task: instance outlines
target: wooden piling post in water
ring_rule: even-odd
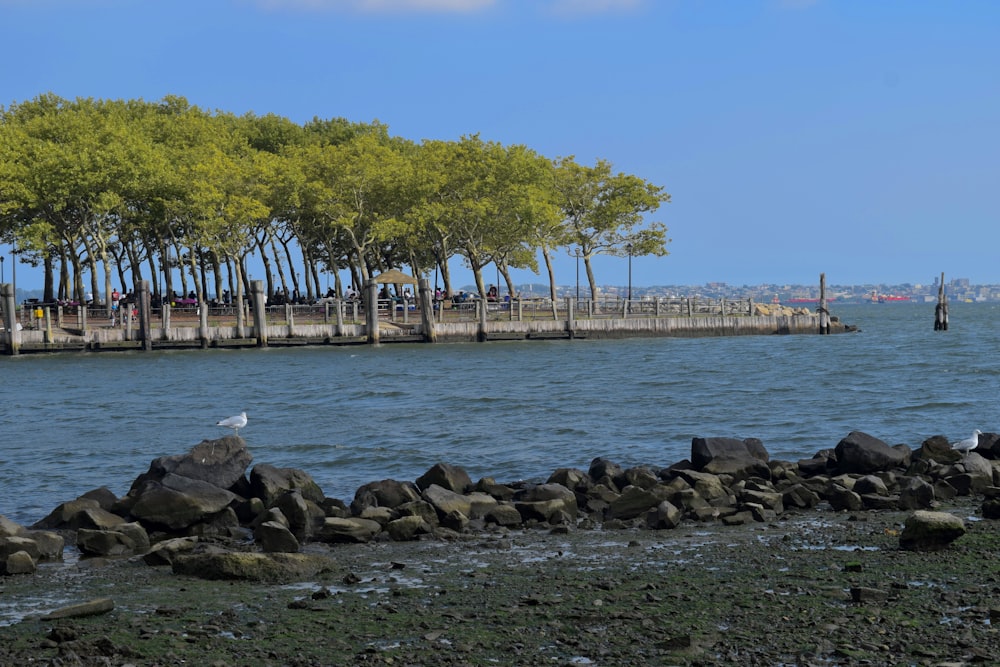
[[[139,318],[139,339],[142,343],[142,348],[147,351],[151,350],[152,346],[151,325],[151,312],[150,285],[148,280],[140,280],[136,287],[136,292],[138,300]]]
[[[934,331],[942,330],[946,331],[948,328],[948,306],[944,286],[944,272],[942,272],[939,287],[937,304],[935,308],[935,314]]]
[[[479,315],[479,323],[477,335],[478,342],[485,342],[487,339],[487,335],[486,331],[487,327],[487,300],[482,298],[477,300]]]
[[[204,349],[208,348],[209,344],[208,333],[208,303],[201,303],[199,306],[199,325],[200,329],[199,333],[201,346]],[[124,314],[127,308],[123,308],[122,311]]]
[[[427,278],[420,278],[418,281],[418,290],[424,341],[432,343],[437,341],[434,323],[434,304],[432,292]]]
[[[820,334],[831,334],[831,324],[829,311],[827,306],[825,273],[820,273],[820,297],[818,310],[819,314],[819,322]]]
[[[3,309],[6,344],[6,353],[11,356],[19,354],[21,343],[21,334],[17,327],[16,309],[15,296],[13,284],[9,283],[3,283],[0,287],[0,298],[3,302]]]
[[[378,315],[378,295],[377,284],[373,281],[366,283],[364,288],[365,296],[366,325],[368,344],[377,345],[380,343],[380,333]]]
[[[253,314],[254,330],[256,341],[258,347],[268,347],[267,336],[266,303],[264,292],[264,280],[250,280]]]

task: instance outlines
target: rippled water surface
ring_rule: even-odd
[[[545,477],[558,466],[586,468],[595,456],[606,456],[624,465],[668,465],[689,456],[692,436],[759,437],[774,458],[798,459],[833,446],[851,430],[863,430],[890,443],[917,445],[929,435],[968,438],[973,428],[997,431],[1000,376],[1000,308],[987,304],[952,304],[950,331],[933,332],[934,304],[877,304],[834,307],[833,313],[863,330],[854,335],[528,342],[252,350],[40,355],[0,359],[0,514],[30,524],[62,502],[101,485],[122,496],[155,457],[182,453],[198,442],[228,433],[214,422],[246,409],[250,421],[243,434],[257,462],[305,469],[329,495],[349,500],[360,484],[389,477],[411,481],[439,460],[465,467],[473,478],[490,475],[502,481]]]

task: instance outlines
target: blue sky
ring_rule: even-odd
[[[314,117],[386,122],[392,134],[412,139],[456,139],[471,133],[507,144],[522,143],[551,158],[570,155],[589,165],[598,157],[667,189],[674,199],[652,217],[669,226],[669,257],[632,259],[633,284],[816,284],[822,271],[830,284],[929,283],[941,273],[979,283],[1000,283],[994,249],[1000,246],[1000,203],[1000,2],[776,0],[0,0],[5,52],[0,68],[0,104],[25,101],[49,91],[60,96],[157,100],[179,94],[200,107],[238,113],[279,114],[302,124]],[[598,283],[624,285],[627,280],[627,259],[604,258],[595,263]],[[575,260],[563,255],[556,268],[561,285],[575,282]],[[32,287],[33,273],[19,266],[18,287]]]

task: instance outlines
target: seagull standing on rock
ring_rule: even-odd
[[[968,454],[968,452],[974,449],[978,446],[978,439],[982,432],[978,429],[974,429],[972,437],[951,444],[951,448],[954,450],[960,451],[964,454]]]
[[[238,435],[239,429],[245,427],[247,423],[247,415],[245,411],[238,415],[219,420],[216,425],[234,429],[234,434]]]

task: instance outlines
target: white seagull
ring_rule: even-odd
[[[240,413],[240,415],[233,416],[219,421],[216,425],[231,428],[232,428],[237,436],[239,432],[239,429],[245,427],[247,423],[247,415],[245,411]]]
[[[971,437],[951,444],[951,448],[962,452],[965,454],[974,449],[978,446],[978,436],[982,433],[979,429],[975,429]]]

